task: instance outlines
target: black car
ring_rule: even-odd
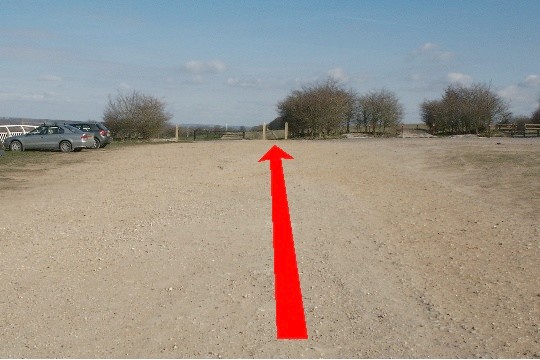
[[[107,145],[113,141],[111,133],[104,124],[95,122],[87,122],[85,123],[70,123],[70,125],[79,129],[85,132],[92,132],[94,135],[94,149],[103,148]]]

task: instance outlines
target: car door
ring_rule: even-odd
[[[47,126],[41,126],[37,128],[26,134],[22,137],[20,138],[22,142],[25,149],[37,149],[41,148],[44,134],[47,132],[48,128]]]
[[[44,148],[45,149],[58,149],[61,136],[61,133],[63,133],[63,130],[58,126],[48,126],[47,130],[42,136],[42,143],[40,147]]]

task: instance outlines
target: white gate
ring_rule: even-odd
[[[0,125],[0,143],[3,143],[5,138],[12,136],[15,136],[24,134],[36,128],[38,126],[28,125]]]

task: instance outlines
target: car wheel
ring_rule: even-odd
[[[98,138],[94,138],[94,144],[93,148],[95,149],[99,149],[101,146],[101,142]]]
[[[9,147],[11,151],[23,151],[22,143],[18,141],[12,141]]]
[[[71,152],[72,150],[72,144],[68,141],[62,141],[60,144],[60,151],[65,152]]]

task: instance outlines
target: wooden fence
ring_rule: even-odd
[[[273,140],[288,139],[288,123],[285,124],[285,129],[281,130],[268,130],[265,123],[260,131],[229,131],[205,129],[194,129],[192,137],[193,141],[210,140]],[[178,139],[178,128],[177,126],[176,135],[176,139]]]
[[[526,137],[534,134],[538,137],[540,137],[540,124],[515,124],[512,123],[508,124],[497,124],[496,129],[500,132],[508,134],[513,137],[516,136],[521,136]]]

